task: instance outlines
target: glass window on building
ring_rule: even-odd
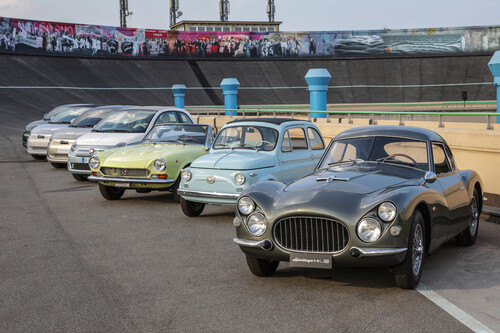
[[[267,28],[266,27],[259,27],[259,30],[257,30],[263,32],[267,31]]]
[[[234,31],[242,31],[242,27],[236,27],[238,26],[234,27]],[[224,31],[226,31],[225,29]]]
[[[222,27],[215,27],[215,31],[222,31]]]
[[[198,31],[205,31],[205,27],[198,27]]]
[[[214,27],[206,27],[206,31],[214,31]]]
[[[223,31],[231,31],[230,27],[223,27]]]
[[[251,28],[249,27],[243,27],[243,31],[251,31]]]
[[[197,31],[197,27],[195,26],[190,26],[189,29],[189,31]]]
[[[266,31],[275,31],[275,28],[273,27],[268,27],[268,30]]]

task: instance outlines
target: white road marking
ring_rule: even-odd
[[[474,332],[479,333],[495,333],[495,332],[471,316],[447,300],[439,295],[431,289],[425,285],[420,282],[415,289],[423,295],[455,318]]]

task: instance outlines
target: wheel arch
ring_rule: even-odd
[[[418,210],[422,214],[424,219],[425,235],[425,253],[428,253],[430,246],[432,233],[431,230],[431,215],[428,207],[424,202],[420,202],[416,207],[415,210]]]

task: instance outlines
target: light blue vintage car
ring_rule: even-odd
[[[209,153],[197,159],[181,173],[181,181],[178,192],[181,196],[181,206],[184,213],[188,216],[194,217],[201,214],[206,204],[235,204],[241,192],[250,185],[265,180],[277,180],[288,183],[313,171],[324,151],[325,145],[319,130],[312,122],[287,118],[259,118],[257,119],[243,119],[232,121],[222,127]]]

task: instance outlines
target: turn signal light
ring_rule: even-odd
[[[92,176],[97,176],[97,172],[93,171],[92,172]]]
[[[159,174],[158,177],[158,179],[167,179],[167,175],[165,174]]]

